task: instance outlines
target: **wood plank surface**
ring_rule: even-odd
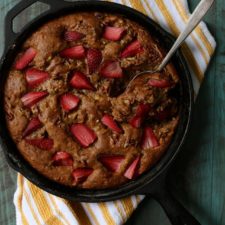
[[[225,40],[225,5],[224,0],[217,0],[210,12],[205,19],[207,22],[211,31],[216,38],[217,44],[217,50],[208,70],[195,106],[192,125],[186,142],[170,173],[169,179],[173,193],[196,217],[200,221],[202,225],[225,225]],[[13,196],[16,186],[16,174],[6,163],[1,150],[0,151],[0,225],[12,225],[16,224],[15,212],[13,202]],[[170,223],[158,203],[147,197],[126,224],[129,225],[169,225]],[[0,0],[0,55],[2,54],[4,45],[4,18],[6,14],[19,0]],[[24,24],[46,7],[41,4],[37,4],[21,15],[15,22],[15,28],[18,29]],[[196,0],[188,0],[192,9],[200,1]]]

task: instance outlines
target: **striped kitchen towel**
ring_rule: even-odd
[[[75,224],[83,225],[116,225],[124,223],[127,220],[144,196],[133,196],[123,199],[111,202],[103,203],[73,203],[47,193],[35,186],[19,174],[18,177],[17,189],[14,196],[14,202],[16,209],[17,225],[77,225]],[[190,15],[188,7],[187,0],[115,0],[115,2],[129,6],[134,8],[149,16],[164,28],[175,36],[178,36],[187,22]],[[195,30],[186,41],[181,48],[187,60],[191,73],[196,96],[204,76],[205,71],[214,52],[216,44],[214,39],[207,29],[206,25],[202,22]]]

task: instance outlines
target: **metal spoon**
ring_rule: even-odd
[[[180,46],[189,35],[200,22],[201,20],[213,4],[214,0],[201,0],[201,1],[196,8],[190,18],[185,28],[180,34],[170,50],[167,54],[166,56],[157,68],[153,70],[149,70],[143,71],[135,75],[129,82],[126,88],[127,89],[136,78],[142,75],[146,74],[150,74],[162,71],[163,69],[168,63],[171,58]]]

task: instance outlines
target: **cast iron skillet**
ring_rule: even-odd
[[[45,22],[49,20],[71,12],[90,11],[99,11],[122,14],[131,19],[138,22],[152,33],[168,48],[172,45],[174,38],[161,28],[148,17],[133,9],[117,4],[108,2],[92,1],[65,2],[61,0],[23,0],[12,9],[8,13],[5,20],[5,51],[0,66],[0,121],[0,143],[6,158],[10,166],[19,172],[36,185],[48,192],[53,194],[70,200],[84,202],[93,202],[108,201],[122,198],[129,195],[136,194],[142,194],[149,195],[158,200],[166,212],[173,225],[195,225],[199,224],[180,203],[173,198],[167,190],[166,178],[167,172],[175,157],[179,151],[184,140],[190,123],[193,101],[193,89],[190,74],[184,59],[179,50],[173,59],[176,63],[176,66],[179,73],[181,82],[178,93],[179,97],[181,118],[176,132],[167,152],[157,164],[150,170],[135,180],[130,182],[115,189],[99,190],[79,190],[58,184],[46,178],[33,169],[23,158],[19,153],[7,130],[5,121],[3,104],[4,94],[4,85],[7,74],[21,45],[29,35]],[[37,1],[45,3],[49,5],[50,9],[39,16],[28,24],[18,33],[14,33],[12,27],[13,19],[22,11]]]

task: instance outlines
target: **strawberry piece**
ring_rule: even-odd
[[[81,45],[77,45],[79,46],[70,47],[72,48],[67,48],[60,52],[60,56],[66,58],[70,58],[81,59],[85,57],[85,50],[83,46]]]
[[[75,72],[73,75],[72,79],[70,81],[70,85],[75,88],[78,89],[84,89],[91,90],[95,90],[95,89],[89,80],[87,76],[80,72]]]
[[[103,77],[110,78],[119,78],[123,77],[123,72],[121,67],[120,66],[119,62],[115,61],[107,61],[105,62],[104,62],[100,70],[100,72]]]
[[[140,156],[138,156],[129,166],[125,172],[124,175],[126,178],[131,179],[135,178],[138,174],[138,169],[140,161]]]
[[[89,73],[90,74],[94,73],[98,68],[102,60],[102,54],[100,50],[94,49],[88,49],[87,54],[87,61]]]
[[[127,46],[125,48],[122,52],[120,56],[122,58],[132,57],[143,51],[143,49],[139,41],[137,40],[134,41]]]
[[[81,182],[85,181],[88,177],[89,176],[91,175],[94,170],[91,168],[78,168],[74,170],[73,169],[72,175],[74,179],[75,184]]]
[[[43,150],[51,150],[53,146],[53,144],[54,144],[52,139],[46,138],[37,138],[33,139],[25,139],[25,141],[29,144],[34,146]]]
[[[101,120],[101,122],[109,128],[117,133],[122,133],[123,131],[117,124],[114,120],[112,116],[106,114],[106,115],[103,116]]]
[[[125,29],[121,27],[114,27],[106,26],[104,31],[103,36],[105,39],[113,41],[117,41],[120,40],[125,32]]]
[[[37,53],[35,49],[31,47],[29,48],[23,53],[24,54],[20,56],[16,62],[14,67],[16,68],[14,69],[21,70],[23,69],[33,60]]]
[[[49,73],[44,71],[39,70],[34,68],[31,68],[26,71],[25,77],[29,87],[32,88],[33,88],[39,85],[49,78]]]
[[[72,94],[68,93],[63,95],[62,95],[60,99],[61,107],[67,112],[76,108],[77,108],[78,105],[80,101],[80,99],[76,96]]]
[[[67,153],[69,152],[62,151],[58,151],[60,152],[56,152],[53,157],[53,165],[58,166],[72,166],[73,164],[73,159],[71,155],[72,154]]]
[[[100,162],[109,170],[113,172],[117,172],[119,170],[120,166],[123,162],[125,158],[124,156],[118,155],[113,155],[115,156],[109,155],[111,156],[101,156],[99,159]]]
[[[64,34],[64,38],[65,40],[70,42],[75,41],[82,39],[85,35],[76,31],[66,31]]]
[[[23,101],[24,106],[30,107],[37,103],[38,102],[48,95],[48,92],[44,91],[40,91],[42,92],[30,92],[24,95],[21,99],[22,103]]]
[[[159,144],[157,138],[154,133],[151,127],[145,127],[144,130],[141,143],[141,148],[143,149],[147,149],[159,146]]]
[[[32,133],[38,129],[42,127],[42,123],[40,121],[38,117],[35,117],[31,119],[28,124],[26,128],[23,133],[23,137],[27,136]]]
[[[146,104],[143,103],[139,104],[136,111],[136,115],[139,116],[146,116],[150,110],[151,108],[150,104]]]
[[[139,128],[144,120],[149,111],[150,111],[151,107],[149,104],[144,104],[142,103],[138,105],[135,116],[132,118],[131,119],[129,122],[134,128]]]
[[[86,148],[87,147],[94,143],[97,138],[97,137],[94,131],[85,125],[83,124],[73,124],[71,127],[71,131],[74,136],[78,142],[79,142],[81,146]]]
[[[135,128],[139,128],[141,125],[143,121],[143,118],[139,116],[134,116],[134,117],[130,119],[129,123]]]
[[[153,87],[164,88],[170,87],[171,85],[171,83],[167,80],[163,79],[159,80],[160,79],[155,79],[151,78],[153,79],[149,79],[148,84]]]

